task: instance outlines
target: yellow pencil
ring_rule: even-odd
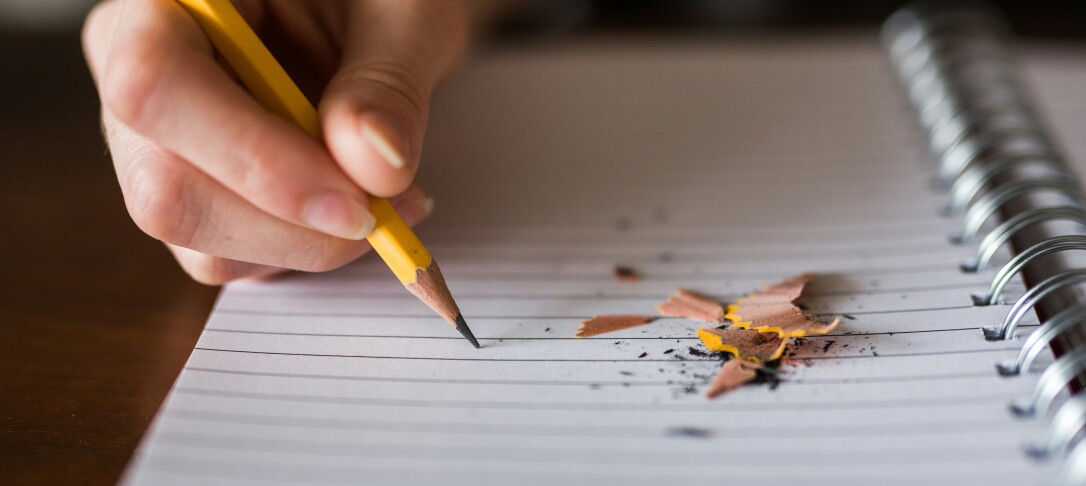
[[[254,97],[266,108],[298,126],[315,138],[321,139],[320,121],[316,110],[290,78],[229,0],[178,0],[196,19],[222,56],[233,68]],[[366,238],[407,289],[445,319],[477,349],[479,344],[465,321],[449,291],[438,266],[428,251],[387,200],[370,196],[369,201],[370,210],[377,220],[376,229]]]

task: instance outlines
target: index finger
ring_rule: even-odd
[[[124,124],[184,159],[261,210],[289,222],[343,238],[360,239],[368,235],[376,222],[367,209],[366,195],[341,172],[320,142],[261,107],[243,88],[235,83],[214,59],[213,49],[202,30],[183,8],[172,0],[123,0],[111,48],[100,79],[104,103]]]

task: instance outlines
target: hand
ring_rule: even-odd
[[[103,126],[129,214],[142,231],[166,243],[182,267],[197,281],[214,285],[238,278],[266,276],[287,269],[326,271],[350,262],[370,248],[363,238],[373,229],[374,219],[368,211],[366,193],[389,198],[410,225],[427,216],[434,202],[412,181],[417,170],[432,89],[457,64],[466,43],[468,18],[462,1],[453,0],[262,0],[234,1],[263,39],[278,36],[312,65],[325,85],[319,107],[325,139],[322,143],[261,108],[216,58],[216,52],[196,22],[175,0],[106,0],[88,15],[83,34],[84,51],[102,101]]]

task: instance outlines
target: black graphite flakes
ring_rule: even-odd
[[[778,369],[781,361],[777,360],[772,362],[767,363],[762,367],[758,369],[755,379],[751,381],[751,383],[768,385],[768,390],[776,390],[782,382],[780,378],[780,372]]]
[[[672,427],[665,430],[665,435],[672,437],[680,437],[702,439],[710,438],[713,434],[711,430],[703,428],[697,427],[681,426],[683,427]]]
[[[700,350],[694,347],[689,347],[688,349],[688,353],[693,356],[700,357],[708,357],[709,353]]]

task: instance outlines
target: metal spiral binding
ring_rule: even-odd
[[[950,238],[957,245],[978,241],[975,259],[960,265],[963,272],[984,272],[999,249],[1019,234],[1056,220],[1086,225],[1086,197],[1076,176],[1066,163],[1015,72],[1015,62],[1006,42],[1009,30],[998,13],[981,4],[954,5],[930,3],[909,6],[896,12],[883,24],[882,40],[926,139],[931,156],[938,164],[936,181],[950,190],[945,215],[962,217],[961,230]],[[1086,484],[1086,414],[1086,393],[1078,393],[1063,401],[1052,416],[1049,433],[1026,451],[1036,458],[1066,457],[1062,484]],[[1022,416],[1044,416],[1073,380],[1086,374],[1086,348],[1070,349],[1043,370],[1030,397],[1012,403],[1012,410]],[[1069,306],[1047,319],[1026,339],[1016,360],[996,364],[1000,376],[1017,376],[1029,373],[1036,359],[1059,337],[1086,324],[1086,304]],[[1069,234],[1063,236],[1032,238],[1039,241],[1001,266],[986,293],[972,295],[975,305],[999,304],[1003,290],[1014,277],[1039,258],[1071,250],[1086,250],[1086,235]],[[1055,272],[1015,300],[1001,326],[983,329],[989,340],[1013,339],[1020,320],[1048,295],[1086,282],[1086,267]],[[1043,192],[1056,202],[1018,208],[985,232],[986,223],[1015,201]]]
[[[985,338],[991,341],[1014,339],[1018,323],[1033,306],[1046,296],[1051,294],[1066,286],[1086,282],[1086,268],[1072,270],[1050,277],[1039,284],[1031,288],[1014,303],[1002,324],[997,327],[986,327],[982,328]]]
[[[1012,362],[997,363],[997,369],[1002,376],[1013,376],[1028,372],[1033,362],[1050,344],[1060,334],[1086,320],[1086,307],[1076,306],[1067,309],[1050,319],[1042,326],[1028,337],[1023,345],[1017,358]]]
[[[982,228],[983,224],[1001,208],[1006,202],[1031,192],[1043,190],[1053,190],[1071,199],[1082,202],[1080,190],[1076,182],[1061,178],[1021,180],[1013,183],[1005,184],[985,194],[972,203],[962,217],[962,228],[960,234],[954,239],[959,243],[967,243],[972,241]]]
[[[1026,166],[1035,166],[1036,171],[1043,171],[1044,177],[1059,178],[1067,179],[1077,183],[1077,179],[1058,161],[1050,159],[1015,156],[1006,156],[990,161],[985,164],[975,166],[965,171],[954,181],[949,190],[949,200],[944,212],[948,215],[960,214],[995,177],[1011,169]]]
[[[999,249],[1012,238],[1014,234],[1030,226],[1047,221],[1056,220],[1064,220],[1077,222],[1086,226],[1086,210],[1076,206],[1057,206],[1053,207],[1038,208],[1020,213],[1006,220],[987,233],[978,246],[975,261],[962,263],[961,270],[971,273],[986,270],[991,259]]]
[[[1045,240],[1016,255],[1003,266],[997,273],[988,291],[984,294],[974,295],[974,305],[994,305],[1000,302],[1000,295],[1003,289],[1017,273],[1030,263],[1043,256],[1066,250],[1086,250],[1086,236],[1076,235],[1066,235]]]

